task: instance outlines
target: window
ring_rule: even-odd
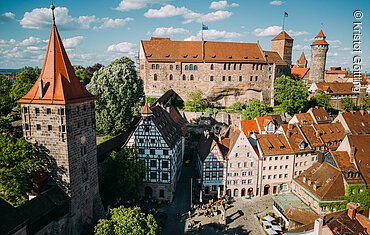
[[[288,174],[286,174],[285,173],[284,178],[288,178]]]
[[[150,149],[150,155],[155,155],[155,149]]]
[[[242,64],[239,64],[239,70],[242,70]]]
[[[139,149],[138,152],[140,154],[144,154],[145,152],[145,150],[143,149]]]
[[[158,64],[156,64],[156,69],[159,69],[160,67],[160,65]]]
[[[194,65],[194,70],[198,70],[198,66],[196,65]]]
[[[223,172],[221,171],[219,171],[219,177],[222,178],[223,176]]]
[[[228,76],[228,81],[231,81],[231,76]]]
[[[162,180],[168,180],[168,173],[167,172],[163,172],[162,175]]]
[[[155,64],[152,64],[151,67],[151,69],[155,69]]]
[[[156,180],[157,178],[157,172],[150,172],[150,179],[152,179]]]
[[[150,167],[157,167],[157,160],[150,160]]]
[[[35,108],[35,112],[37,116],[38,114],[39,116],[40,112],[39,108]]]
[[[189,66],[189,70],[193,70],[193,65],[191,63]]]
[[[210,66],[210,70],[214,70],[214,65],[212,63]]]
[[[210,162],[206,162],[205,164],[205,168],[210,168]]]
[[[247,172],[242,172],[242,176],[246,176],[247,174]]]
[[[233,168],[233,166],[231,162],[229,166],[231,168]]]
[[[285,165],[285,169],[288,169],[288,165]]]
[[[60,111],[60,115],[64,115],[65,113],[65,112],[64,108],[61,108]]]
[[[157,81],[158,77],[157,79],[157,74],[154,74],[154,81]]]
[[[173,80],[173,75],[171,73],[169,76],[169,80]]]
[[[242,180],[242,184],[246,184],[246,180]]]
[[[64,132],[66,132],[66,128],[65,125],[62,125],[61,127],[61,131]]]
[[[48,108],[47,107],[46,112],[48,115],[51,114],[51,110],[52,109]]]
[[[242,80],[242,76],[239,76],[239,82],[243,81]]]
[[[238,176],[238,173],[236,172],[235,171],[234,176]]]
[[[173,70],[173,65],[170,65],[170,70]]]
[[[164,198],[164,191],[162,188],[159,193],[159,197]],[[163,176],[162,175],[162,177],[163,177]]]
[[[217,162],[212,162],[212,168],[217,168]]]
[[[251,162],[250,165],[250,167],[253,167],[254,166],[254,162]]]
[[[214,81],[214,76],[210,76],[210,81]]]
[[[248,162],[244,162],[244,166],[245,168],[248,167]]]
[[[250,80],[252,83],[253,79],[253,76],[250,76]]]
[[[210,176],[210,172],[205,172],[205,178],[208,178],[209,180]]]
[[[155,139],[150,139],[150,143],[155,143]]]
[[[275,179],[276,179],[277,175],[276,174],[272,177]]]
[[[281,174],[279,174],[279,178],[282,178],[283,175]]]
[[[176,70],[180,70],[180,65],[176,65]]]
[[[252,65],[252,70],[255,70],[255,64]]]
[[[263,69],[263,65],[261,63],[260,68],[261,71]]]
[[[29,130],[29,125],[27,124],[25,124],[25,130]]]
[[[271,167],[270,165],[268,169],[271,170],[272,169],[272,165]]]
[[[194,76],[192,75],[190,75],[190,80],[194,80]]]
[[[235,157],[238,157],[238,153],[235,153]]]
[[[227,64],[225,62],[224,66],[224,70],[226,70]]]
[[[224,76],[222,76],[222,81],[225,81],[226,79],[226,77]]]
[[[252,184],[252,179],[248,179],[248,184]]]
[[[87,124],[87,120],[84,120],[84,125],[86,128]]]
[[[274,166],[274,170],[278,169],[277,168],[277,166]]]
[[[189,70],[189,66],[187,65],[185,65],[185,70]]]
[[[28,113],[28,111],[27,107],[23,107],[23,111],[24,113]]]
[[[185,80],[186,80],[186,76],[187,75],[183,74],[182,79]]]
[[[168,161],[162,161],[162,168],[168,168],[169,166]]]
[[[52,131],[52,125],[48,125],[48,131]]]
[[[234,70],[238,69],[237,68],[237,65],[235,63],[234,65]]]
[[[262,180],[265,180],[266,176],[264,174],[262,178],[264,179]]]
[[[238,168],[241,168],[241,163],[238,163]]]
[[[217,178],[217,172],[212,172],[212,178],[215,179]]]
[[[36,125],[36,130],[41,130],[41,125],[39,124]]]
[[[168,155],[168,150],[164,149],[166,150],[163,150],[163,155]]]
[[[275,157],[275,161],[279,160],[278,159],[278,157]]]
[[[280,169],[283,169],[283,165],[280,165]]]
[[[258,81],[258,76],[255,76],[255,81]]]
[[[232,69],[231,68],[231,64],[229,62],[228,66],[228,70]]]

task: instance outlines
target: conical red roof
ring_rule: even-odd
[[[283,31],[279,33],[276,37],[272,39],[272,41],[277,40],[288,39],[292,39],[290,35],[286,33],[288,32],[285,31]]]
[[[302,53],[298,61],[297,60],[298,64],[305,64],[307,61],[305,55],[305,54],[303,51]]]
[[[316,37],[316,38],[319,37],[325,38],[326,37],[325,34],[324,34],[322,29],[321,28],[319,32]]]
[[[57,25],[53,24],[45,58],[41,73],[38,79],[29,92],[18,101],[20,103],[47,104],[65,104],[82,102],[83,101],[95,99],[93,95],[89,93],[76,76],[73,68],[69,60],[56,26]],[[41,85],[42,89],[39,89]]]
[[[142,107],[140,112],[143,116],[144,115],[152,114],[152,111],[149,106],[147,102],[146,101],[143,107]]]

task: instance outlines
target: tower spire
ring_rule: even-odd
[[[55,25],[55,14],[54,13],[55,7],[53,3],[53,1],[51,5],[50,4],[50,8],[52,11],[52,15],[53,25]]]

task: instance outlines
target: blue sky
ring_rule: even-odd
[[[366,0],[339,1],[333,0],[285,0],[281,1],[261,0],[222,0],[106,0],[102,1],[68,0],[55,0],[56,10],[56,22],[72,64],[87,66],[97,63],[108,64],[114,59],[124,55],[134,58],[137,53],[139,41],[153,36],[170,37],[177,40],[198,40],[200,36],[201,21],[209,27],[209,31],[205,31],[205,39],[210,40],[244,42],[254,42],[259,41],[263,50],[270,50],[272,37],[281,31],[282,20],[284,11],[290,13],[286,20],[285,28],[294,39],[293,62],[304,51],[310,60],[310,46],[312,39],[318,32],[322,26],[330,46],[327,62],[327,66],[341,66],[345,68],[352,66],[352,30],[354,18],[353,11],[358,9],[363,11],[361,44],[363,64],[363,71],[370,71],[370,1]],[[13,0],[0,0],[0,68],[19,68],[25,66],[41,66],[45,52],[51,24],[51,12],[48,8],[51,2],[38,0],[29,1]]]

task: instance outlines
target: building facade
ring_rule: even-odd
[[[148,199],[154,199],[172,202],[177,182],[180,176],[183,159],[183,142],[181,126],[174,121],[167,110],[158,105],[151,107],[146,103],[141,110],[141,119],[125,145],[125,147],[131,147],[137,150],[139,160],[145,161],[146,171],[143,187],[140,191],[141,195]]]
[[[229,105],[237,101],[243,101],[255,98],[271,103],[272,99],[273,84],[276,77],[290,73],[290,67],[287,61],[291,60],[291,48],[293,40],[284,31],[278,35],[276,40],[273,40],[273,51],[263,51],[258,43],[243,43],[223,42],[201,41],[173,41],[168,38],[151,38],[151,40],[144,40],[140,42],[138,59],[139,75],[144,82],[144,90],[147,95],[158,97],[171,88],[186,100],[189,90],[199,89],[216,103],[220,105]],[[284,55],[284,59],[280,56]]]
[[[39,148],[46,163],[52,183],[60,187],[68,196],[70,200],[68,218],[67,223],[57,228],[50,228],[50,230],[57,229],[57,233],[78,234],[83,233],[83,226],[87,224],[91,225],[104,213],[99,194],[95,124],[95,97],[89,93],[77,78],[64,48],[55,23],[52,27],[44,63],[40,76],[29,92],[18,101],[21,105],[23,132],[25,139]]]

